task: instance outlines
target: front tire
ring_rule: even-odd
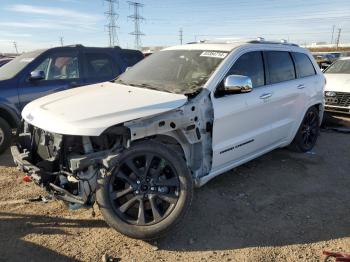
[[[11,141],[12,131],[11,133],[11,128],[7,121],[0,117],[0,154],[4,152],[8,147]]]
[[[309,108],[305,115],[301,124],[293,141],[291,145],[291,148],[296,151],[302,152],[306,152],[312,150],[312,149],[315,145],[320,131],[319,118],[319,112],[317,108],[316,107],[313,107]]]
[[[152,239],[161,237],[174,228],[179,224],[187,212],[191,204],[193,189],[192,178],[190,173],[183,158],[176,152],[162,144],[150,141],[147,141],[138,143],[123,151],[118,158],[118,165],[112,168],[104,177],[100,176],[98,179],[98,186],[96,194],[96,198],[102,214],[107,223],[112,227],[123,234],[133,238],[144,239]]]

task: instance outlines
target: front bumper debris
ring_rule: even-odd
[[[36,173],[40,172],[40,169],[32,164],[27,160],[29,152],[27,151],[20,153],[19,149],[17,145],[13,145],[15,146],[11,146],[11,152],[14,162],[20,170],[25,172],[32,173]]]

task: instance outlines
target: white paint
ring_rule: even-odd
[[[327,85],[326,83],[325,91],[345,92],[350,93],[350,74],[334,74],[328,73],[330,74],[325,73],[325,76],[327,80]]]
[[[54,133],[85,136],[98,136],[109,127],[117,124],[136,119],[162,113],[179,107],[186,103],[187,96],[140,88],[105,82],[105,83],[86,86],[52,94],[38,99],[28,104],[22,111],[22,117],[31,124],[40,128]]]

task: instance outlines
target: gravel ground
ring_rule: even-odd
[[[350,134],[332,131],[332,126],[341,124],[350,126],[349,119],[330,118],[326,119],[330,129],[322,132],[317,145],[313,151],[305,154],[294,153],[284,149],[276,150],[214,179],[202,188],[195,190],[192,208],[179,230],[171,235],[156,242],[145,242],[128,238],[111,229],[106,225],[97,209],[95,218],[90,210],[68,211],[61,202],[55,201],[43,202],[34,200],[45,193],[33,184],[22,182],[23,173],[17,171],[13,166],[11,157],[8,152],[0,157],[0,261],[102,261],[105,254],[110,258],[104,261],[323,261],[322,250],[350,251],[350,220],[349,216],[350,204]]]

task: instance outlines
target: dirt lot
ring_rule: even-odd
[[[311,152],[304,154],[293,153],[285,149],[277,150],[214,179],[202,188],[196,190],[192,209],[178,232],[156,242],[146,242],[130,239],[107,227],[98,211],[95,218],[90,210],[69,211],[59,202],[29,202],[29,200],[45,194],[35,184],[22,182],[23,173],[16,171],[9,154],[1,155],[0,163],[0,261],[101,261],[103,254],[108,254],[115,261],[315,261],[322,260],[321,250],[350,251],[350,138],[350,134],[324,130],[321,134],[316,148]],[[346,119],[341,120],[332,118],[329,123],[350,125]]]

